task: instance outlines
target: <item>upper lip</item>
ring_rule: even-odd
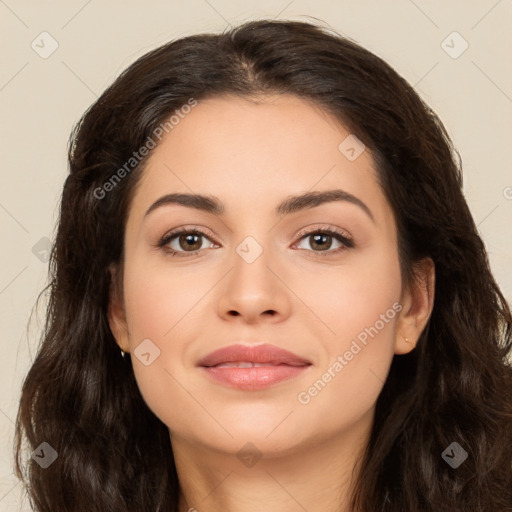
[[[253,345],[249,346],[240,344],[236,344],[219,349],[207,355],[198,362],[198,366],[211,367],[222,363],[237,362],[269,363],[274,365],[281,364],[285,364],[293,366],[303,366],[310,365],[311,362],[289,351],[270,344]]]

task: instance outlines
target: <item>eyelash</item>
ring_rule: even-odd
[[[314,251],[306,250],[313,253],[317,257],[322,257],[331,256],[344,250],[353,248],[355,245],[351,238],[348,237],[345,232],[332,228],[317,228],[313,230],[304,230],[298,233],[299,241],[312,235],[321,234],[333,237],[345,246],[333,250],[319,251]],[[186,251],[176,251],[166,247],[174,238],[184,234],[189,234],[203,236],[209,239],[209,235],[198,228],[192,228],[188,229],[183,229],[176,231],[172,231],[164,235],[157,244],[157,246],[173,257],[184,257],[197,255],[202,249],[190,252]]]

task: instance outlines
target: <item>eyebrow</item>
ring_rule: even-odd
[[[371,211],[365,203],[354,195],[340,189],[317,192],[309,192],[299,195],[289,197],[279,204],[275,210],[276,215],[288,215],[300,211],[315,207],[325,203],[340,201],[351,203],[361,208],[371,219],[375,223],[374,217]],[[216,215],[222,215],[226,212],[224,206],[218,197],[208,195],[175,193],[162,196],[149,207],[144,216],[145,218],[153,211],[161,206],[175,204],[199,210]]]

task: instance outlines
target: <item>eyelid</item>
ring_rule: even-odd
[[[161,238],[161,240],[165,239],[177,234],[181,234],[185,232],[187,233],[192,232],[196,232],[205,236],[206,237],[215,237],[212,231],[207,228],[201,226],[190,224],[192,225],[183,225],[172,229],[165,233]]]
[[[299,237],[300,238],[320,232],[324,232],[333,233],[338,235],[342,237],[348,241],[352,241],[352,236],[346,231],[340,228],[328,225],[314,225],[313,227],[309,226],[300,230],[295,236],[295,238]]]

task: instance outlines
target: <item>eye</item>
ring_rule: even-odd
[[[184,229],[168,233],[159,241],[158,246],[173,256],[183,257],[182,256],[196,255],[201,250],[205,248],[211,247],[215,244],[211,243],[206,247],[203,246],[204,239],[209,240],[206,233],[196,228],[192,229]]]
[[[328,228],[321,228],[316,230],[302,231],[299,234],[301,241],[306,241],[314,254],[321,257],[339,253],[341,251],[354,247],[354,244],[350,237],[345,233],[336,229]],[[333,239],[337,241],[339,245],[337,248],[332,249]]]

